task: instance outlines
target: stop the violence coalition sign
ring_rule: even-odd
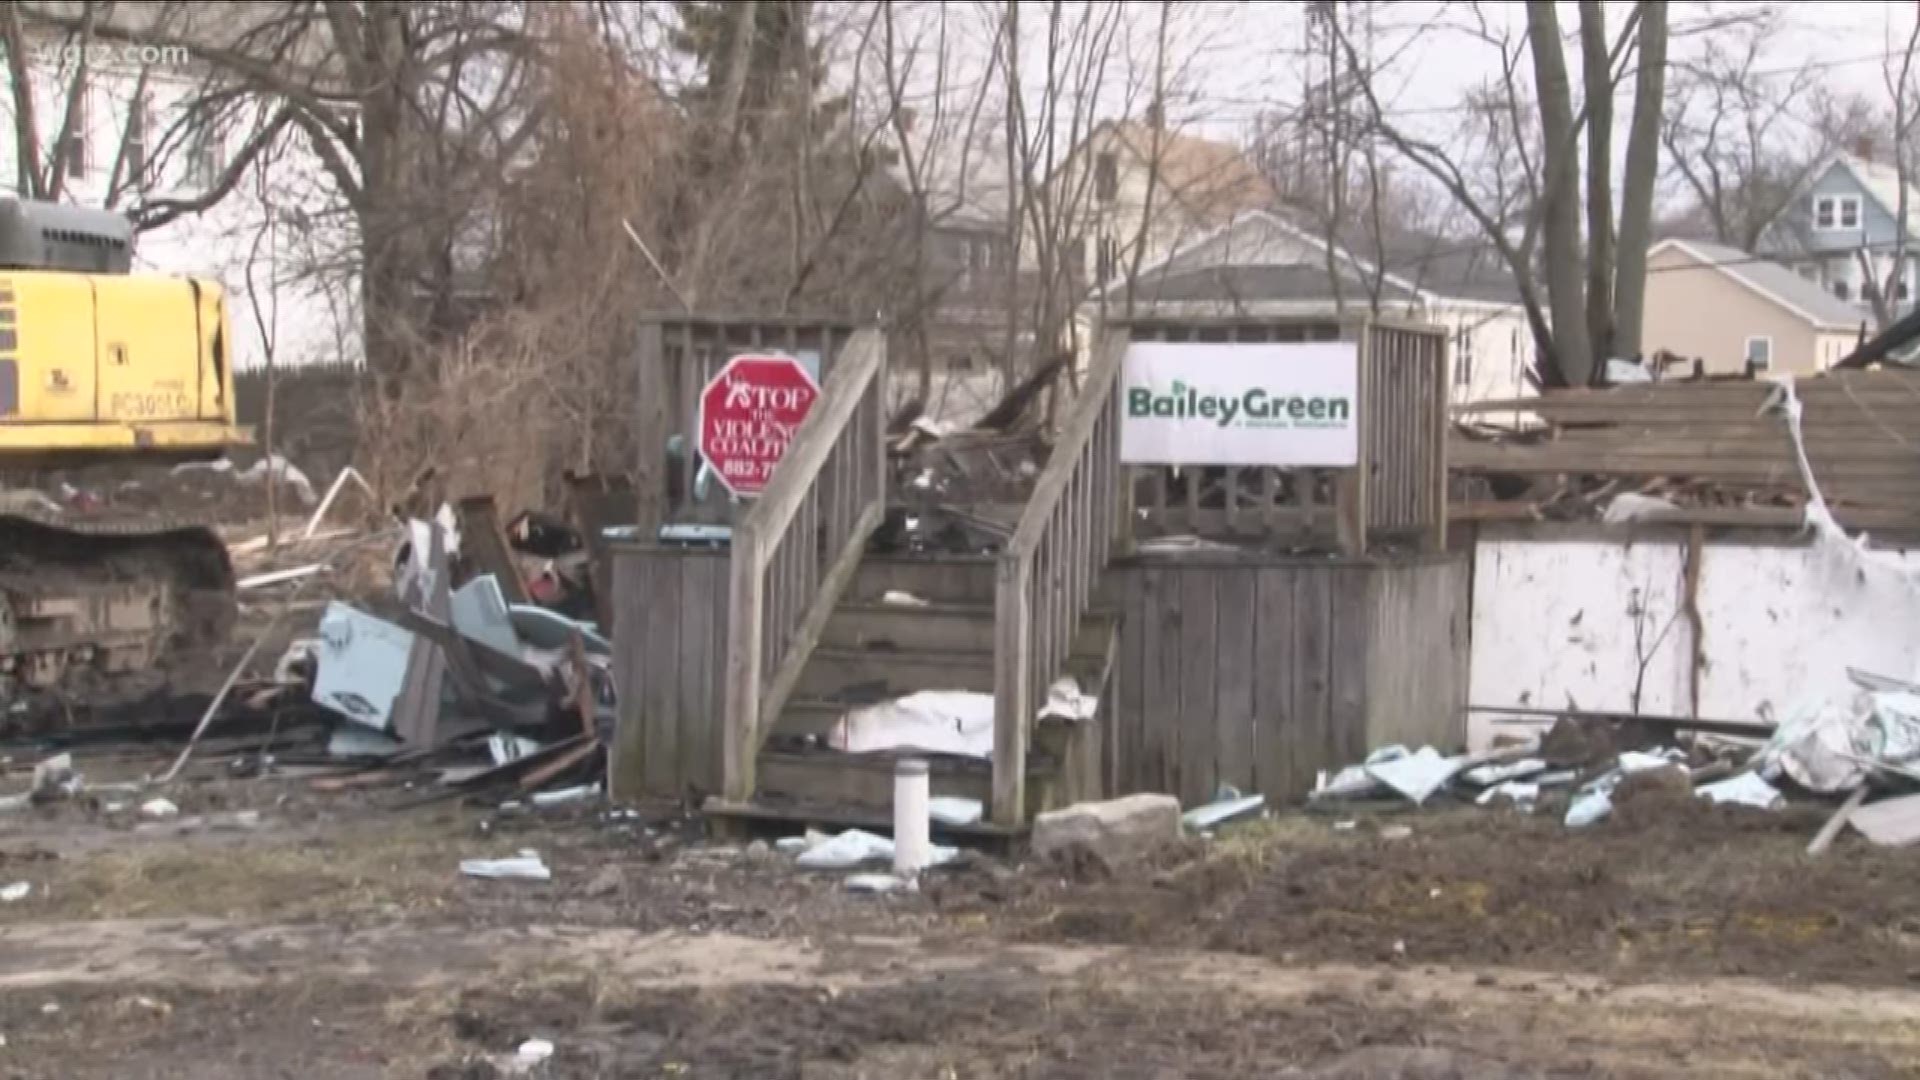
[[[733,357],[705,387],[700,397],[699,450],[725,486],[737,496],[750,497],[761,494],[820,394],[820,388],[802,361],[789,356],[749,354]]]

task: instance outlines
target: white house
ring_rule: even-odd
[[[1338,247],[1330,261],[1328,239],[1270,209],[1240,213],[1227,224],[1142,271],[1130,298],[1135,309],[1172,317],[1354,314],[1377,310],[1380,314],[1435,324],[1449,331],[1454,403],[1526,396],[1533,392],[1524,375],[1534,356],[1532,336],[1515,286],[1491,250],[1434,237],[1391,236],[1382,244],[1360,245],[1385,251],[1377,266],[1358,253]],[[1127,302],[1124,279],[1108,285],[1108,308]]]
[[[356,254],[352,227],[330,192],[329,180],[301,137],[288,128],[225,197],[207,209],[142,233],[136,238],[135,272],[206,276],[220,281],[229,293],[240,368],[274,364],[286,366],[325,362],[358,362],[362,356]],[[73,137],[56,146],[74,83],[70,49],[57,43],[29,50],[35,123],[42,162],[59,153],[67,168],[59,202],[116,209],[198,197],[217,184],[251,131],[238,122],[231,130],[188,133],[179,122],[202,77],[180,49],[98,43],[89,52],[89,68]],[[21,126],[9,75],[0,68],[0,109],[8,124],[8,136],[0,139],[0,194],[21,195],[15,137]]]

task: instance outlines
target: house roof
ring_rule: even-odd
[[[1142,270],[1138,295],[1141,299],[1331,299],[1332,293],[1325,255],[1328,246],[1324,234],[1293,221],[1284,211],[1256,210],[1239,214],[1226,225],[1182,247],[1160,263]],[[1378,274],[1372,261],[1384,253],[1382,295],[1404,300],[1439,298],[1509,304],[1518,302],[1518,291],[1496,253],[1489,246],[1400,230],[1386,232],[1381,243],[1356,239],[1340,244],[1343,298],[1366,292],[1366,284]],[[1174,296],[1176,292],[1191,292],[1209,281],[1219,288],[1205,296]],[[1243,270],[1247,273],[1196,275],[1201,270]],[[1303,247],[1314,254],[1304,259],[1298,254]],[[1283,266],[1295,272],[1284,275],[1274,272]],[[1239,291],[1228,294],[1221,291],[1229,286]]]
[[[1668,249],[1679,249],[1701,266],[1722,274],[1818,328],[1850,332],[1856,330],[1865,317],[1861,311],[1783,265],[1724,245],[1695,240],[1666,239],[1655,245],[1649,256]],[[1658,273],[1650,279],[1649,288],[1657,288]]]
[[[1171,269],[1141,281],[1134,298],[1139,301],[1180,303],[1199,302],[1334,301],[1333,282],[1324,265],[1295,264],[1206,266],[1183,270]],[[1342,272],[1339,299],[1357,303],[1370,297],[1370,282],[1351,272]],[[1410,292],[1388,281],[1381,283],[1383,299],[1401,303],[1411,298]]]

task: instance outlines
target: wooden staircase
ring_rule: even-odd
[[[1100,349],[1005,550],[989,558],[874,559],[867,549],[885,510],[885,343],[875,331],[862,331],[850,341],[760,499],[734,529],[729,564],[729,604],[721,792],[705,808],[715,818],[775,817],[821,824],[889,824],[895,761],[904,753],[929,760],[932,794],[979,800],[987,833],[1016,834],[1044,809],[1102,795],[1101,737],[1118,638],[1118,617],[1096,606],[1099,582],[1128,514],[1118,478],[1118,376],[1125,339],[1111,334]],[[964,691],[991,696],[991,757],[899,752],[852,753],[832,748],[829,733],[849,711],[925,691]],[[1106,704],[1091,721],[1040,720],[1052,684],[1071,676],[1080,692]],[[888,602],[889,592],[908,593],[910,602]]]
[[[756,758],[757,787],[750,805],[708,807],[711,814],[881,826],[890,822],[895,761],[909,755],[929,761],[932,795],[978,800],[984,812],[993,799],[990,762],[951,755],[898,752],[846,753],[828,747],[831,730],[852,710],[924,691],[961,691],[992,695],[995,689],[995,562],[988,558],[865,561],[831,617]],[[1094,723],[1037,722],[1025,769],[1032,813],[1095,794],[1101,742],[1097,715]],[[1117,645],[1118,619],[1112,612],[1089,611],[1065,670],[1084,694],[1104,696]],[[889,592],[908,595],[923,604],[888,602]],[[1002,832],[984,824],[960,832]]]

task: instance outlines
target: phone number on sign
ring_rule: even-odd
[[[191,56],[186,46],[145,45],[128,43],[95,43],[83,45],[78,43],[51,44],[40,46],[35,53],[41,63],[69,66],[77,65],[83,58],[88,66],[186,66]]]

